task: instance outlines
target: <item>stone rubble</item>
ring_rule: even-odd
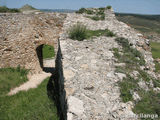
[[[129,102],[125,104],[121,101],[119,88],[117,84],[118,81],[125,77],[125,74],[119,73],[114,73],[115,67],[114,56],[111,48],[116,48],[120,46],[115,42],[114,38],[102,36],[98,37],[94,37],[93,39],[81,41],[76,41],[69,39],[66,32],[72,25],[78,23],[76,22],[81,22],[86,25],[90,29],[94,30],[101,29],[105,29],[107,28],[113,31],[115,28],[110,29],[110,22],[106,21],[100,21],[96,22],[91,20],[87,18],[82,15],[78,15],[73,13],[71,14],[67,14],[67,17],[64,23],[64,28],[63,26],[64,33],[61,35],[60,40],[63,56],[63,65],[65,81],[65,86],[67,95],[68,105],[68,118],[74,120],[96,120],[117,119],[121,119],[128,120],[128,116],[135,115],[132,111],[133,104]],[[70,103],[72,97],[78,100],[76,101],[80,101],[81,107],[83,102],[83,108],[77,108],[78,102],[75,105],[74,102]],[[68,88],[74,89],[74,92],[68,92]],[[74,110],[70,108],[76,108],[79,110]],[[112,24],[111,26],[113,26],[113,22]]]
[[[72,40],[68,38],[67,31],[70,27],[79,22],[87,26],[87,28],[93,30],[104,29],[108,29],[116,34],[116,36],[121,37],[127,38],[132,46],[141,52],[144,56],[146,63],[146,65],[149,69],[149,73],[154,76],[153,69],[154,71],[154,65],[152,55],[149,48],[148,44],[148,40],[145,39],[138,33],[132,28],[123,23],[118,21],[112,11],[106,13],[106,21],[94,21],[88,18],[84,17],[86,15],[82,14],[68,13],[63,28],[63,33],[60,38],[61,47],[63,55],[63,65],[65,81],[65,88],[67,95],[68,111],[67,115],[69,120],[134,120],[138,119],[132,117],[135,115],[132,111],[134,104],[131,102],[123,103],[120,97],[120,90],[118,86],[117,82],[123,79],[127,75],[120,73],[115,73],[115,66],[124,66],[124,63],[117,64],[113,54],[112,48],[121,48],[115,41],[115,37],[104,37],[106,36],[94,37],[89,40],[80,41]],[[134,93],[134,99],[139,100],[140,98],[138,94]],[[70,97],[71,98],[77,99],[77,104],[74,102],[71,103]],[[133,72],[133,76],[137,76],[137,71]],[[83,102],[83,107],[81,106]]]

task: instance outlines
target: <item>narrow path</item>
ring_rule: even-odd
[[[37,88],[38,85],[41,84],[42,81],[46,79],[46,78],[51,76],[51,73],[47,73],[43,72],[39,74],[35,74],[31,76],[28,78],[30,80],[26,82],[18,87],[15,88],[11,90],[8,94],[9,95],[13,95],[21,91],[26,91],[32,88]]]
[[[46,78],[51,76],[51,73],[41,72],[42,73],[32,75],[30,76],[26,76],[28,77],[28,81],[17,87],[11,90],[8,94],[9,95],[13,95],[21,91],[26,91],[32,88],[37,88],[39,84],[40,85],[43,81],[43,80],[47,79]],[[54,60],[53,58],[51,59],[47,59],[43,61],[44,63],[44,67],[49,68],[54,68]]]

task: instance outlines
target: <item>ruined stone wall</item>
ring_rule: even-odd
[[[116,64],[116,58],[114,58],[114,53],[112,49],[120,47],[115,40],[115,38],[118,37],[123,37],[127,39],[132,46],[141,52],[144,57],[146,64],[142,69],[146,69],[147,67],[147,72],[151,73],[154,77],[154,65],[152,56],[149,45],[148,40],[143,38],[143,36],[135,31],[135,30],[124,23],[117,20],[114,14],[113,10],[107,10],[105,20],[95,21],[89,18],[85,17],[85,14],[81,14],[69,13],[64,23],[63,32],[61,35],[60,40],[63,56],[62,63],[63,61],[64,79],[64,87],[66,91],[66,96],[68,108],[67,111],[67,119],[70,120],[123,120],[136,120],[136,118],[129,118],[129,116],[133,116],[135,115],[132,110],[134,104],[130,101],[126,103],[123,103],[120,97],[120,89],[117,83],[123,79],[127,75],[115,71],[116,67],[120,64]],[[88,40],[81,41],[73,40],[68,37],[67,30],[78,22],[79,22],[87,26],[87,28],[93,30],[103,29],[108,29],[113,32],[117,36],[115,37],[109,37],[104,36],[94,37]]]
[[[16,67],[19,65],[26,68],[26,69],[30,69],[30,71],[34,73],[39,71],[40,73],[41,69],[37,53],[40,55],[41,51],[36,51],[36,50],[40,45],[47,44],[55,47],[55,53],[57,50],[57,42],[59,35],[61,32],[61,30],[65,16],[64,14],[52,13],[46,13],[30,14],[12,13],[14,14],[8,13],[4,14],[0,14],[0,68],[7,67]]]
[[[66,93],[64,87],[64,80],[63,69],[62,58],[62,54],[60,44],[60,42],[59,42],[57,55],[56,58],[55,68],[54,79],[54,87],[57,92],[57,100],[56,98],[57,103],[58,107],[57,105],[59,115],[60,117],[60,119],[65,120],[67,119],[67,106],[66,97]]]

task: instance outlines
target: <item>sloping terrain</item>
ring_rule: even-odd
[[[150,39],[151,40],[160,42],[160,15],[144,15],[130,14],[116,13],[116,15],[115,13],[116,17],[118,20],[123,22],[127,24],[144,34],[144,36]]]

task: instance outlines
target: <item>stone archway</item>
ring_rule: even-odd
[[[54,54],[55,54],[54,51],[55,53],[54,47],[46,44],[43,44],[39,45],[36,49],[37,56],[39,61],[39,64],[42,70],[46,72],[51,72],[51,74],[54,70],[55,65]]]

